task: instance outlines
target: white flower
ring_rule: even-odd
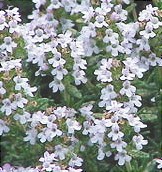
[[[22,59],[15,59],[17,60],[4,61],[0,62],[0,63],[2,67],[0,68],[0,72],[4,72],[9,71],[16,68],[21,68],[22,67],[21,60]]]
[[[74,134],[75,130],[79,131],[81,129],[81,125],[74,119],[72,119],[68,118],[66,121],[66,122],[68,129],[68,133],[70,134]]]
[[[7,28],[8,26],[7,22],[6,24],[5,12],[1,10],[0,13],[0,30],[4,30],[6,26]]]
[[[6,89],[4,88],[3,87],[3,83],[4,82],[0,81],[0,95],[2,95],[6,93]]]
[[[144,147],[142,146],[145,145],[149,142],[148,141],[143,139],[145,138],[140,134],[139,135],[135,136],[137,135],[133,136],[133,139],[132,139],[136,146],[137,151],[138,150],[140,150]]]
[[[38,42],[40,42],[38,43],[43,42],[44,39],[48,39],[50,37],[45,33],[44,32],[42,29],[39,28],[35,30],[35,34],[33,38],[32,37],[32,42],[36,43]]]
[[[55,159],[55,154],[53,153],[50,154],[47,150],[45,153],[44,151],[44,157],[42,157],[38,160],[43,163],[42,166],[43,164],[43,169],[41,170],[52,171],[54,170],[52,169],[54,169],[56,165],[55,166],[54,161],[57,161],[56,157]]]
[[[137,88],[133,86],[129,83],[131,82],[127,80],[125,82],[124,80],[123,87],[120,91],[120,94],[123,95],[125,94],[126,96],[130,97],[135,93],[136,89]]]
[[[15,106],[16,107],[23,108],[25,103],[26,105],[28,101],[28,100],[24,98],[23,98],[21,93],[16,94],[14,95],[14,99],[13,103]]]
[[[91,111],[93,107],[93,105],[91,104],[86,105],[88,106],[84,106],[78,110],[81,112],[81,115],[86,117],[86,119],[89,119],[94,118],[92,117],[93,113],[92,111]]]
[[[6,14],[9,19],[10,17],[10,20],[15,20],[19,22],[21,21],[20,15],[18,11],[20,10],[16,7],[12,8],[14,9],[9,8],[8,10],[5,10],[7,14]]]
[[[110,157],[112,153],[109,151],[105,152],[103,147],[100,147],[98,150],[98,154],[97,159],[99,160],[103,160],[106,154],[106,157]]]
[[[49,83],[49,88],[52,88],[52,90],[54,93],[58,91],[59,89],[59,91],[63,91],[65,88],[62,82],[59,80],[55,78],[54,79],[53,81]]]
[[[16,105],[11,102],[10,99],[7,98],[2,101],[3,105],[1,108],[1,111],[6,113],[4,114],[8,116],[12,113],[12,111],[17,109]]]
[[[5,37],[4,40],[4,42],[0,47],[2,50],[6,50],[8,52],[12,53],[13,52],[13,48],[17,47],[17,44],[14,42],[13,42],[11,37]]]
[[[85,72],[82,70],[77,70],[73,72],[72,76],[73,76],[75,80],[75,84],[77,85],[81,85],[79,84],[83,83],[85,84],[87,82],[87,78],[85,76]]]
[[[145,30],[141,31],[140,30],[140,35],[141,35],[147,39],[155,37],[156,35],[153,31],[153,26],[149,23],[147,23],[145,27]]]
[[[69,72],[65,69],[64,69],[62,65],[57,66],[56,68],[51,71],[51,74],[57,78],[55,79],[62,80],[65,74],[66,76],[68,73]]]
[[[19,120],[21,124],[23,124],[28,123],[26,122],[30,119],[31,115],[30,113],[26,112],[22,113],[24,114],[15,114],[14,117],[15,120]]]
[[[108,27],[108,25],[105,21],[105,17],[102,15],[97,15],[95,18],[96,22],[95,20],[94,25],[98,28],[102,28],[103,26]]]
[[[157,168],[160,169],[162,169],[162,159],[155,159],[156,163],[158,163],[158,164]]]
[[[110,138],[112,138],[113,141],[115,141],[123,137],[124,135],[125,134],[121,132],[120,129],[119,125],[116,123],[114,123],[111,128],[112,131],[110,133],[109,132],[107,136]]]
[[[26,130],[26,135],[28,136],[24,137],[23,141],[24,140],[25,141],[29,141],[31,145],[34,145],[36,143],[36,139],[38,132],[35,128],[33,128],[27,131]]]
[[[115,149],[119,152],[122,152],[123,150],[127,145],[126,141],[125,143],[121,138],[119,138],[114,142],[113,142],[110,144],[111,148],[117,148]]]
[[[72,40],[71,36],[72,34],[72,32],[68,30],[63,34],[59,34],[58,37],[57,41],[61,46],[62,48],[66,48],[68,45],[68,43],[69,45]]]
[[[118,57],[119,52],[122,53],[124,53],[124,48],[120,45],[118,40],[115,41],[110,45],[107,46],[106,49],[107,52],[111,52],[111,55],[116,57],[117,55]]]
[[[104,107],[105,105],[106,108],[110,106],[111,104],[111,100],[115,99],[117,96],[116,92],[114,90],[114,86],[112,85],[108,85],[108,87],[107,85],[105,89],[104,87],[101,91],[101,94],[100,99],[102,99],[102,101],[100,101],[98,105],[100,106],[98,107]]]
[[[46,0],[32,0],[33,3],[35,3],[35,7],[38,8],[40,8],[40,6],[45,4],[46,2]]]
[[[65,155],[68,153],[68,149],[63,147],[64,146],[58,145],[56,145],[55,148],[55,152],[54,153],[56,158],[57,156],[60,160],[64,160],[65,159]]]
[[[47,127],[46,127],[41,130],[43,131],[39,133],[37,137],[41,139],[39,140],[43,143],[47,141],[46,140],[50,142],[52,141],[54,137],[59,136],[63,135],[62,134],[62,131],[57,128],[58,126],[55,124],[51,122],[49,122],[48,124],[47,122]]]
[[[117,160],[118,160],[118,164],[120,165],[124,165],[126,162],[130,162],[131,158],[128,154],[127,156],[127,152],[124,150],[121,152],[119,152],[116,154],[114,159]]]
[[[114,30],[111,29],[107,29],[105,32],[106,34],[104,38],[103,37],[103,42],[108,43],[110,42],[112,44],[116,42],[118,40],[119,34],[112,31]]]
[[[83,161],[84,160],[78,157],[77,156],[75,153],[74,156],[70,159],[69,164],[69,166],[73,167],[77,166],[78,167],[82,166]]]
[[[6,125],[5,120],[4,122],[1,118],[0,121],[0,136],[4,134],[2,133],[6,133],[9,132],[10,128]]]

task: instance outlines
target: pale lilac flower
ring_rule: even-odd
[[[55,148],[55,152],[54,153],[56,158],[57,156],[60,160],[64,160],[65,159],[65,155],[68,153],[68,149],[63,147],[62,145],[56,145]]]
[[[3,83],[4,82],[0,81],[0,95],[2,95],[6,93],[6,89],[4,88],[3,87]]]
[[[70,134],[74,134],[75,130],[79,131],[81,129],[81,125],[78,123],[80,122],[78,122],[74,119],[70,119],[69,117],[66,121],[66,124],[68,128],[68,133]]]
[[[105,59],[103,59],[102,58],[100,67],[97,71],[96,69],[94,73],[95,75],[99,75],[97,77],[98,82],[100,80],[103,82],[111,82],[112,80],[112,74],[109,70],[112,66],[112,59],[107,59],[109,60]]]
[[[147,39],[155,37],[156,35],[153,31],[153,26],[149,23],[147,23],[145,27],[145,30],[141,31],[140,30],[140,35],[146,38]]]
[[[126,141],[125,143],[119,136],[119,138],[110,144],[111,148],[117,148],[115,149],[119,152],[122,152],[127,145]]]
[[[46,0],[32,0],[33,3],[35,3],[35,6],[38,10],[40,7],[40,6],[45,4],[46,2]]]
[[[118,16],[118,20],[121,21],[125,21],[127,18],[128,12],[126,10],[122,9],[122,5],[120,3],[118,6],[117,4],[114,8],[115,12],[114,13]]]
[[[142,146],[145,145],[149,142],[148,141],[143,139],[145,138],[140,134],[138,135],[133,136],[133,139],[132,139],[136,146],[137,151],[138,150],[140,150],[144,147]]]
[[[59,89],[59,91],[63,91],[65,88],[62,82],[56,78],[55,77],[53,81],[49,83],[49,88],[52,88],[52,90],[54,93],[58,91]]]
[[[94,25],[98,28],[102,28],[103,26],[108,27],[108,25],[105,21],[105,17],[102,15],[97,15],[95,18],[95,20]]]
[[[148,41],[149,40],[144,37],[142,37],[142,38],[137,40],[136,43],[136,44],[140,46],[138,48],[140,49],[138,50],[142,50],[149,51],[150,50],[150,46]]]
[[[12,33],[17,32],[18,34],[19,30],[18,23],[16,20],[12,20],[8,22],[9,28],[9,32]]]
[[[18,11],[20,10],[16,7],[12,8],[14,9],[8,8],[10,9],[6,10],[5,9],[7,17],[11,19],[9,20],[15,20],[19,22],[21,22],[21,18],[19,17],[21,17]]]
[[[23,98],[21,93],[16,94],[14,95],[14,99],[13,103],[15,107],[23,108],[25,103],[26,105],[28,101],[28,100],[24,98]]]
[[[66,48],[68,45],[68,43],[69,45],[72,40],[71,36],[72,34],[72,32],[68,30],[63,34],[59,34],[58,37],[57,41],[61,46],[62,48]]]
[[[114,30],[111,29],[107,29],[105,32],[106,34],[104,38],[103,37],[103,42],[107,43],[111,42],[111,44],[115,43],[116,41],[117,39],[118,41],[119,34],[112,31]]]
[[[77,0],[71,0],[69,1],[65,0],[61,0],[61,4],[62,4],[66,12],[71,12],[73,8],[74,9],[75,8],[77,4],[76,1]]]
[[[108,85],[108,87],[107,85],[105,89],[104,87],[101,91],[101,94],[100,99],[102,99],[102,101],[100,101],[98,105],[100,106],[98,107],[104,107],[105,105],[106,109],[108,105],[109,107],[111,104],[111,100],[114,100],[117,96],[116,92],[114,90],[114,86],[112,85]]]
[[[121,96],[122,95],[125,95],[129,97],[130,97],[135,93],[136,89],[136,87],[131,85],[130,81],[126,80],[125,82],[124,80],[123,87],[120,91]]]
[[[119,125],[116,123],[114,123],[111,128],[112,131],[110,133],[109,132],[107,136],[110,138],[112,138],[113,141],[119,140],[118,139],[123,137],[124,135],[125,134],[121,132],[120,129]]]
[[[59,0],[50,0],[51,3],[50,4],[47,8],[49,10],[58,9],[63,6]]]
[[[0,68],[0,72],[4,72],[9,71],[16,68],[21,68],[22,66],[21,59],[15,59],[17,60],[4,61],[0,62],[0,63],[2,67]]]
[[[36,43],[39,42],[39,43],[43,42],[44,39],[48,39],[50,37],[45,33],[44,32],[42,29],[39,28],[35,30],[35,34],[33,38],[32,37],[32,42]]]
[[[82,70],[77,70],[73,72],[72,76],[73,76],[75,80],[75,84],[77,85],[81,85],[79,84],[83,83],[85,84],[87,82],[87,78],[85,76],[85,72]]]
[[[0,136],[4,134],[2,133],[8,133],[10,129],[6,124],[6,122],[1,119],[0,120]]]
[[[75,57],[74,60],[73,70],[87,69],[86,64],[87,66],[87,64],[86,60],[82,59],[79,57]]]
[[[114,159],[117,160],[118,160],[118,164],[120,165],[124,165],[126,162],[130,162],[131,158],[128,154],[127,156],[127,152],[124,150],[121,152],[119,152],[116,154]]]
[[[13,48],[17,47],[17,45],[14,41],[13,42],[11,37],[5,37],[4,40],[4,42],[0,47],[2,50],[6,50],[8,52],[12,53],[13,52]]]
[[[25,111],[23,114],[15,114],[14,117],[15,120],[19,120],[20,123],[23,124],[27,123],[31,116],[31,114]]]
[[[133,95],[130,97],[129,98],[129,103],[134,105],[138,107],[142,106],[141,100],[142,100],[141,96],[137,95],[133,94],[135,95]]]
[[[109,157],[113,154],[109,151],[105,152],[104,148],[102,147],[101,146],[98,150],[97,160],[98,159],[99,160],[103,160],[105,157],[106,154],[106,157]]]
[[[82,172],[84,170],[80,169],[77,169],[79,168],[75,169],[71,167],[68,168],[68,171],[64,171],[66,172]],[[62,172],[64,172],[63,170]]]
[[[3,104],[0,110],[5,113],[5,115],[9,116],[10,115],[12,114],[10,113],[14,112],[12,111],[17,109],[16,105],[11,102],[10,99],[7,98],[3,100],[2,101]]]
[[[133,80],[135,78],[135,74],[131,73],[128,68],[124,68],[123,70],[122,68],[122,76],[119,78],[122,80]]]
[[[52,169],[54,169],[56,165],[55,166],[54,161],[59,161],[55,158],[55,154],[53,153],[50,154],[47,150],[45,153],[44,151],[44,156],[39,159],[39,161],[43,163],[42,166],[43,164],[43,169],[41,170],[52,171],[54,170]]]
[[[89,119],[94,118],[92,117],[93,113],[92,111],[91,111],[93,107],[93,105],[91,104],[86,105],[88,106],[84,106],[78,110],[81,112],[81,115],[86,117],[86,119]]]
[[[74,155],[70,160],[68,164],[69,164],[69,166],[73,167],[77,166],[78,167],[82,166],[83,160],[83,159],[79,157],[75,154]]]
[[[23,141],[24,140],[25,141],[29,141],[31,145],[34,145],[36,143],[36,139],[38,132],[35,128],[31,128],[30,130],[26,131],[26,135],[28,136],[24,137]]]
[[[109,44],[106,48],[106,51],[111,53],[111,55],[116,57],[116,55],[117,57],[119,53],[124,53],[124,48],[120,45],[118,40],[115,41],[115,42],[110,45]]]
[[[62,28],[63,33],[69,29],[72,29],[70,28],[74,27],[73,21],[69,19],[61,18],[60,21]]]
[[[68,71],[62,67],[64,66],[62,65],[57,66],[55,69],[54,68],[51,72],[51,73],[54,77],[55,76],[56,79],[61,80],[63,79],[64,75],[67,75],[68,73]]]
[[[91,22],[89,21],[94,17],[95,13],[93,7],[89,7],[88,10],[80,11],[83,13],[81,14],[85,14],[81,17],[83,18],[85,23]]]
[[[7,26],[8,28],[8,24],[6,23],[5,12],[1,10],[0,13],[0,30],[4,30]]]

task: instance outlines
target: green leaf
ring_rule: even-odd
[[[70,84],[68,85],[67,85],[66,89],[67,87],[67,92],[73,97],[80,99],[82,98],[82,95],[81,92],[77,89],[78,88]]]

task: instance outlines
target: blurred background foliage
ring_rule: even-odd
[[[138,114],[141,118],[148,126],[143,132],[142,134],[148,139],[149,143],[142,151],[138,151],[132,150],[132,155],[134,159],[128,164],[124,167],[120,167],[116,165],[112,159],[108,158],[102,161],[97,161],[95,157],[94,157],[97,153],[95,147],[90,147],[84,155],[83,154],[85,161],[84,166],[85,172],[156,172],[157,170],[153,161],[154,158],[162,157],[162,89],[162,68],[158,67],[154,67],[144,75],[143,79],[134,81],[134,85],[136,85],[138,94],[142,96],[143,100],[143,106],[139,110]],[[69,99],[71,100],[70,107],[78,108],[83,102],[93,101],[98,99],[99,93],[96,94],[96,90],[93,84],[89,82],[85,86],[85,88],[80,89],[81,86],[77,87],[67,86],[67,94],[61,95],[59,93],[53,94],[48,87],[48,83],[51,82],[51,78],[47,77],[43,79],[41,78],[32,78],[34,72],[36,71],[35,66],[29,64],[26,68],[30,68],[31,73],[28,73],[29,77],[33,83],[39,85],[41,98],[33,101],[36,101],[41,110],[44,110],[48,107],[54,104],[63,104],[69,103]],[[7,162],[11,163],[18,166],[22,165],[25,166],[33,166],[37,165],[37,161],[42,154],[44,145],[39,144],[32,146],[29,144],[24,144],[23,140],[24,132],[22,126],[16,125],[11,125],[11,132],[2,139],[0,143],[1,149],[1,165]],[[33,4],[31,0],[0,0],[0,9],[4,9],[11,5],[16,6],[20,8],[20,12],[22,16],[24,22],[28,22],[27,16],[31,13],[33,8]],[[135,1],[135,9],[138,15],[139,11],[145,8],[146,5],[152,3],[162,9],[162,2],[157,0],[152,1]],[[162,38],[156,46],[156,53],[162,56]],[[63,101],[60,100],[60,96],[64,97]],[[159,32],[159,36],[161,39],[161,32]],[[85,92],[88,97],[83,96]],[[155,102],[150,100],[155,98]],[[90,73],[93,71],[87,71]],[[55,96],[55,100],[51,100],[54,98]],[[79,102],[78,99],[82,99]]]

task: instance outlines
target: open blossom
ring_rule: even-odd
[[[133,142],[135,143],[136,147],[137,150],[141,150],[143,147],[144,144],[145,146],[148,142],[146,139],[145,141],[143,136],[139,134],[140,135],[134,136],[133,137]]]
[[[38,132],[35,128],[31,128],[30,130],[26,131],[26,135],[28,136],[24,137],[23,141],[24,140],[25,141],[29,141],[31,145],[34,145],[36,142],[36,140]]]
[[[55,153],[54,151],[55,157],[57,157],[61,160],[65,159],[65,156],[68,152],[68,148],[65,148],[61,145],[56,145],[55,148]]]
[[[24,98],[23,98],[21,93],[16,94],[14,95],[14,99],[13,103],[15,106],[16,107],[23,108],[25,103],[26,105],[28,101],[28,100]]]
[[[69,162],[69,166],[73,167],[78,166],[78,167],[82,166],[83,161],[84,160],[79,157],[76,156],[78,155],[74,155],[70,160]]]
[[[123,88],[120,90],[120,94],[123,95],[125,94],[126,96],[130,97],[135,93],[136,89],[136,87],[135,87],[131,85],[130,86],[130,81],[126,80],[123,84]]]
[[[0,13],[0,30],[4,30],[5,27],[8,27],[8,25],[6,21],[5,14],[5,12],[1,10]]]
[[[6,37],[4,38],[4,42],[0,47],[0,49],[5,50],[8,52],[12,53],[13,52],[13,48],[17,47],[17,45],[14,41],[13,42],[11,37]]]
[[[6,125],[5,120],[4,122],[1,118],[0,121],[0,136],[4,134],[2,133],[6,133],[9,132],[10,128]]]
[[[6,89],[4,88],[3,87],[3,83],[4,82],[0,81],[0,95],[2,95],[6,93]]]
[[[66,88],[65,87],[61,81],[56,78],[55,77],[53,81],[49,83],[49,88],[52,88],[52,90],[54,93],[58,91],[62,91]]]
[[[81,125],[74,119],[72,119],[68,118],[66,121],[66,122],[68,129],[68,133],[70,134],[74,134],[75,130],[79,131],[81,129]]]
[[[0,110],[3,112],[5,112],[5,115],[9,116],[10,114],[11,116],[12,111],[17,109],[16,105],[10,101],[11,100],[7,98],[2,101],[3,105]]]
[[[124,165],[126,162],[130,162],[131,158],[128,154],[127,156],[127,152],[124,150],[120,152],[118,152],[115,156],[115,160],[118,160],[118,164],[120,165]]]

